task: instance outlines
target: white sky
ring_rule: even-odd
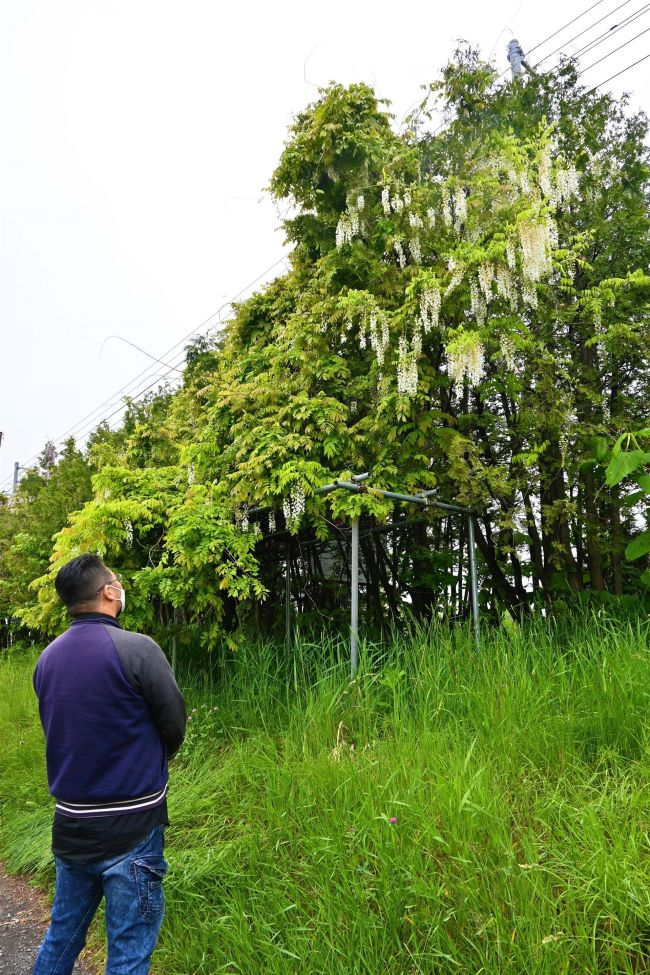
[[[526,51],[591,6],[590,0],[498,0],[492,3],[463,0],[451,4],[362,0],[330,0],[327,4],[288,0],[224,4],[199,0],[172,3],[165,0],[42,0],[0,0],[0,431],[0,484],[12,475],[14,461],[29,462],[48,438],[57,439],[144,370],[132,392],[152,382],[157,367],[138,350],[107,336],[119,334],[159,357],[284,255],[275,204],[263,192],[280,155],[292,116],[316,97],[316,85],[364,80],[392,102],[397,121],[420,99],[420,85],[435,78],[461,36],[478,45],[485,57],[493,51],[499,69],[507,67],[506,46],[514,31]],[[564,42],[569,53],[643,7],[642,0],[601,0],[593,10],[535,52],[533,62]],[[630,91],[632,108],[649,108],[650,58],[606,86],[615,93]],[[585,74],[594,86],[650,51],[650,32]],[[647,13],[582,59],[585,67],[650,25]],[[569,39],[617,8],[619,12],[571,43]],[[118,409],[119,395],[96,414],[96,419]],[[182,344],[165,361],[179,362]]]

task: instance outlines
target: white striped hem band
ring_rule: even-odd
[[[165,798],[168,786],[166,784],[163,789],[153,794],[136,798],[109,803],[93,804],[81,804],[67,803],[57,799],[55,807],[56,811],[73,816],[96,815],[124,812],[132,812],[154,807]]]

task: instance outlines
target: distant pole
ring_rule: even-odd
[[[177,674],[177,634],[179,618],[179,610],[175,608],[173,618],[173,624],[174,624],[172,640],[172,651],[171,668],[175,678]]]
[[[351,550],[351,678],[355,677],[358,670],[358,623],[359,567],[359,516],[353,518],[352,523]]]
[[[14,463],[13,486],[13,494],[15,494],[17,490],[18,484],[20,465],[18,461]]]
[[[524,68],[533,76],[537,76],[537,73],[525,59],[525,55],[521,46],[517,39],[513,38],[508,45],[508,60],[511,67],[512,79],[522,76]]]
[[[523,67],[524,53],[522,48],[517,39],[513,38],[508,45],[508,60],[510,64],[512,77],[513,79],[522,75],[523,73]]]
[[[285,643],[288,650],[291,646],[292,636],[291,613],[291,543],[287,542],[286,563],[285,588]]]
[[[478,650],[480,641],[479,618],[478,587],[476,561],[475,538],[473,515],[469,514],[467,518],[468,542],[468,554],[470,574],[470,583],[472,614],[476,646]]]

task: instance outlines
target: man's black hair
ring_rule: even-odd
[[[57,574],[55,581],[55,589],[70,613],[76,608],[85,604],[94,602],[97,598],[99,589],[111,579],[111,574],[98,556],[87,554],[75,558],[62,567]]]

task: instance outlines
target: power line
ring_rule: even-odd
[[[62,435],[56,442],[59,442],[72,433],[80,425],[106,407],[110,407],[115,401],[118,396],[136,384],[141,377],[150,377],[146,374],[152,375],[152,366],[147,366],[131,380],[111,395],[91,412],[84,417]],[[222,311],[230,306],[231,302],[229,301],[223,304],[197,327],[189,332],[162,354],[165,359],[178,347],[186,342],[188,338],[207,327],[209,329],[213,321]],[[282,257],[267,269],[231,299],[236,300],[254,284],[272,270],[286,258]],[[175,358],[175,364],[182,360],[183,354],[180,359]]]
[[[563,25],[526,52],[526,57],[570,26],[575,23],[606,0],[598,0],[598,2],[589,7],[570,21]],[[496,82],[500,81],[508,72],[511,69],[507,68],[496,78]],[[577,34],[564,43],[569,44],[582,34]],[[614,13],[621,8],[617,7],[603,18],[604,19]],[[584,33],[601,21],[598,21],[581,33]],[[631,0],[626,0],[626,2],[631,2]],[[560,50],[563,45],[556,50]],[[550,57],[550,54],[545,57]]]
[[[79,436],[103,422],[107,422],[127,407],[123,402],[118,409],[106,416],[95,418],[97,413],[105,407],[113,404],[116,397],[123,393],[141,378],[146,376],[145,381],[152,376],[150,365],[109,397],[101,404],[52,442],[56,445],[60,444],[71,435]],[[179,346],[186,342],[188,338],[210,325],[221,311],[230,306],[260,280],[282,263],[286,261],[286,256],[282,256],[250,282],[228,301],[221,306],[207,319],[188,333],[163,354],[165,359]],[[184,349],[179,356],[174,358],[173,363],[169,362],[167,370],[161,374],[157,375],[153,382],[137,391],[129,398],[134,402],[155,386],[159,384],[175,369],[177,364],[184,360]],[[36,454],[23,465],[26,469],[38,458],[40,454]],[[11,482],[13,476],[10,476],[0,483],[0,489]]]
[[[588,91],[586,94],[591,94],[603,85],[616,78],[645,60],[650,57],[650,53],[635,62],[622,69],[622,70],[611,76],[601,83]]]
[[[567,45],[578,39],[608,18],[614,15],[621,9],[629,4],[633,0],[624,0],[624,2],[599,19],[558,47],[537,62],[534,66],[536,68],[546,60],[563,49]]]
[[[646,3],[644,6],[627,17],[619,24],[614,25],[597,37],[587,43],[577,51],[561,59],[559,67],[566,62],[573,60],[594,49],[606,40],[613,36],[638,19],[650,10],[650,3]]]
[[[606,0],[599,0],[566,24],[561,27],[526,52],[527,56],[568,27],[576,22],[592,10],[599,6],[602,3]]]
[[[580,77],[587,71],[613,55],[637,39],[650,31],[650,28],[646,28],[645,30],[639,33],[618,47],[614,49],[596,61],[584,68],[582,68],[578,75]]]

